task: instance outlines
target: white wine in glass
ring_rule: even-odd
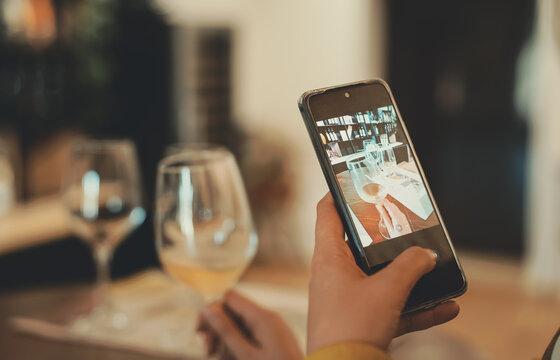
[[[71,148],[70,159],[64,177],[62,202],[70,214],[71,224],[76,234],[91,247],[96,262],[97,276],[96,307],[89,315],[79,319],[72,325],[75,331],[116,330],[125,328],[128,324],[128,319],[124,313],[116,311],[111,305],[108,296],[108,290],[110,283],[110,263],[114,249],[129,233],[145,221],[145,212],[142,206],[140,181],[136,153],[133,143],[127,140],[88,140],[77,141]]]
[[[191,148],[184,146],[175,154],[162,159],[158,166],[156,197],[155,223],[158,255],[164,269],[175,278],[197,292],[207,302],[218,299],[225,291],[236,283],[255,255],[258,243],[244,186],[234,157],[227,149],[218,146],[196,144]]]

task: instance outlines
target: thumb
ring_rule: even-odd
[[[393,290],[395,295],[401,299],[406,300],[411,290],[421,277],[431,271],[435,267],[437,259],[437,255],[433,250],[421,248],[417,246],[413,246],[404,251],[391,262],[387,267],[375,274],[372,278],[381,279],[388,282]]]
[[[329,192],[317,203],[317,216],[315,232],[315,241],[314,258],[322,258],[329,259],[341,256],[353,259],[352,254],[344,239],[344,229],[341,220],[335,207],[334,200]]]

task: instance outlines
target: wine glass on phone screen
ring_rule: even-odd
[[[91,247],[97,267],[97,278],[96,305],[89,315],[79,319],[72,325],[76,331],[105,330],[117,330],[125,328],[128,324],[127,316],[113,308],[107,295],[110,284],[110,263],[114,249],[129,233],[143,223],[145,215],[141,199],[141,188],[136,153],[133,143],[127,140],[83,140],[73,144],[63,183],[63,203],[70,215],[72,227],[76,234]]]
[[[197,292],[206,303],[218,299],[229,288],[235,284],[255,255],[257,248],[257,237],[254,231],[251,214],[242,180],[233,155],[223,147],[198,144],[192,148],[183,146],[180,152],[162,159],[158,165],[155,222],[158,255],[164,269],[175,278]],[[194,332],[190,336],[196,336]]]
[[[365,156],[347,161],[347,165],[352,181],[357,193],[362,200],[366,202],[378,205],[382,205],[387,193],[385,174],[382,171],[378,163],[376,158],[369,156]],[[379,227],[380,233],[384,238],[389,238],[387,227],[383,220],[383,217],[380,215]]]
[[[393,148],[389,146],[386,146],[381,149],[380,153],[381,163],[384,169],[385,170],[389,171],[395,167],[396,163],[396,159],[395,154]]]

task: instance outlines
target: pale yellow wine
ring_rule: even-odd
[[[166,271],[177,279],[198,292],[205,298],[212,298],[221,294],[235,284],[247,266],[247,262],[242,262],[233,266],[214,268],[205,266],[199,262],[177,254],[173,251],[163,251],[160,255],[160,259]]]

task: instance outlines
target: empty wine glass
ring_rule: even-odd
[[[88,331],[98,329],[116,330],[124,328],[128,325],[128,317],[123,313],[117,311],[112,307],[107,293],[110,285],[110,263],[114,249],[131,231],[143,223],[145,216],[140,193],[141,188],[135,148],[132,142],[125,140],[83,140],[73,144],[68,165],[63,178],[63,204],[70,214],[71,225],[76,234],[91,247],[96,264],[97,276],[96,306],[88,316],[78,319],[73,325],[73,329],[80,331]]]
[[[393,169],[396,164],[396,159],[393,148],[389,146],[386,146],[381,149],[380,150],[380,162],[383,171],[391,171],[391,169]]]
[[[380,144],[376,144],[375,141],[370,139],[371,140],[365,140],[364,143],[364,150],[365,154],[364,155],[367,160],[372,161],[375,165],[379,166],[382,162],[381,149]]]
[[[386,179],[377,162],[376,159],[367,156],[347,161],[347,166],[355,188],[360,198],[366,202],[378,205],[382,205],[384,200],[387,195],[386,183]],[[379,227],[380,232],[383,237],[388,238],[390,237],[382,216],[380,216]]]
[[[155,221],[158,256],[165,270],[175,278],[200,294],[206,303],[220,298],[225,291],[236,283],[255,255],[258,243],[243,183],[233,155],[223,147],[209,145],[203,146],[197,145],[192,148],[183,146],[178,154],[169,156],[160,161],[158,168]],[[190,337],[196,336],[193,330]]]

